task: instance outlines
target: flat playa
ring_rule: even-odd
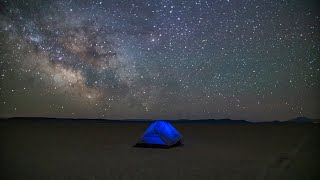
[[[0,123],[0,179],[111,179],[220,179],[319,179],[320,175],[319,166],[319,157],[320,147],[319,134],[320,126],[315,124],[246,124],[230,125],[179,123],[172,123],[184,137],[185,146],[167,149],[134,148],[133,146],[149,124],[145,123],[128,123],[76,121],[52,121],[48,122],[18,121],[10,122],[6,120]]]

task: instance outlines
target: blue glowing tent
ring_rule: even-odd
[[[153,122],[144,133],[141,137],[136,145],[136,146],[141,147],[161,147],[168,148],[174,146],[183,144],[182,143],[182,136],[169,122],[163,121],[158,120],[158,121]]]

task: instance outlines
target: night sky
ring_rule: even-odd
[[[285,120],[299,116],[314,118],[320,118],[319,70],[320,66],[320,13],[318,0],[221,0],[217,1],[203,0],[192,1],[184,0],[116,0],[100,1],[84,0],[80,1],[72,0],[50,2],[34,0],[0,0],[0,117],[25,116],[123,119],[127,118],[160,119],[190,119],[219,118],[245,119],[254,121]]]

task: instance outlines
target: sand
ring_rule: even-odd
[[[133,148],[135,143],[149,125],[144,123],[110,123],[74,121],[70,122],[61,121],[43,122],[19,121],[15,122],[1,121],[0,126],[0,179],[117,179],[209,179],[319,179],[320,175],[319,166],[319,157],[320,149],[318,135],[320,126],[315,124],[253,124],[231,125],[199,124],[173,124],[184,137],[185,146],[168,149]]]

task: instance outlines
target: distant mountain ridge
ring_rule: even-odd
[[[314,122],[314,120],[306,117],[297,117],[292,119],[291,119],[286,122],[290,122],[303,123],[310,123]]]
[[[165,120],[170,122],[181,123],[206,123],[225,124],[236,124],[253,123],[245,120],[220,119],[197,119],[199,120],[193,119],[179,119],[175,120],[157,119],[123,119],[119,120],[109,119],[96,119],[68,118],[62,118],[42,117],[12,117],[10,118],[5,118],[3,119],[14,120],[12,121],[17,120],[17,121],[21,120],[40,121],[88,121],[107,122],[112,122],[127,123],[131,122],[148,123],[152,121],[161,120]]]
[[[254,122],[245,120],[222,119],[197,119],[199,120],[193,119],[185,119],[169,120],[165,120],[167,121],[177,123],[191,123],[200,124],[204,123],[215,124],[246,124],[267,123],[320,123],[319,119],[312,119],[305,117],[298,117],[284,121],[273,120],[275,121]],[[105,119],[96,119],[66,118],[62,118],[42,117],[13,117],[9,118],[0,118],[4,120],[6,119],[9,120],[17,121],[21,120],[44,121],[90,121],[103,122],[107,122],[134,123],[148,123],[151,121],[159,120],[157,119],[123,119],[119,120]]]

